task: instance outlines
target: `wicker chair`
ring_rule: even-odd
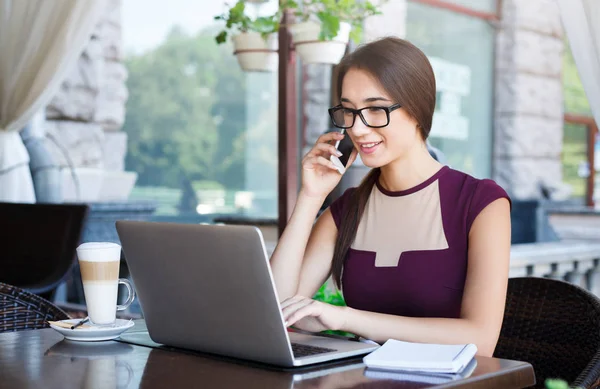
[[[533,365],[536,375],[537,387],[543,388],[546,378],[560,378],[568,381],[570,385],[585,388],[597,388],[600,375],[600,299],[581,288],[566,282],[543,278],[525,277],[509,279],[505,314],[500,336],[494,355],[494,357],[526,361]]]
[[[69,319],[69,316],[62,310],[50,302],[34,294],[8,284],[0,283],[0,333],[5,332],[44,328],[48,327],[47,321]]]

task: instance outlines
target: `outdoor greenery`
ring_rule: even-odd
[[[565,113],[574,113],[589,116],[591,116],[591,110],[581,81],[579,75],[570,47],[567,40],[565,40],[565,48],[563,56],[563,78],[564,100]]]
[[[545,381],[545,385],[547,389],[571,389],[566,381],[559,379],[548,379]],[[578,388],[573,388],[576,389]]]
[[[225,27],[215,38],[216,42],[219,44],[226,42],[228,35],[232,32],[241,32],[243,33],[251,31],[260,33],[264,37],[269,34],[277,32],[279,28],[279,21],[281,20],[281,16],[279,12],[273,15],[264,17],[258,17],[254,19],[250,18],[245,11],[246,9],[246,2],[243,0],[238,0],[236,4],[230,8],[228,12],[214,17],[215,20],[225,22]]]
[[[346,305],[342,295],[341,291],[335,288],[332,283],[327,282],[323,284],[314,297],[317,300],[322,301],[338,306],[344,306]]]
[[[565,123],[564,127],[562,156],[563,174],[563,180],[573,188],[572,197],[584,199],[587,185],[586,178],[580,176],[579,168],[581,164],[587,162],[587,127],[580,125]],[[564,107],[565,113],[569,113],[587,116],[591,116],[591,111],[570,49],[567,41],[565,39],[565,49],[563,57],[563,75]]]
[[[573,191],[571,196],[577,198],[584,198],[586,193],[586,188],[587,182],[585,177],[580,177],[580,165],[587,161],[587,127],[581,125],[565,123],[564,130],[562,157],[563,180],[571,186]]]
[[[350,37],[355,43],[359,43],[362,37],[363,23],[366,17],[379,14],[381,13],[377,7],[369,1],[351,0],[280,0],[280,8],[293,9],[298,22],[305,22],[309,20],[317,20],[321,23],[320,40],[331,40],[338,34],[341,22],[348,22],[352,27]],[[380,1],[380,5],[388,1]]]
[[[225,28],[216,35],[215,39],[218,44],[226,42],[228,36],[232,33],[254,31],[264,36],[278,31],[283,9],[293,9],[297,22],[305,22],[311,20],[321,22],[320,40],[330,40],[336,37],[339,31],[341,22],[348,22],[351,26],[350,37],[355,43],[359,43],[362,37],[363,23],[366,17],[380,14],[379,9],[369,1],[349,0],[280,0],[277,12],[272,15],[250,18],[246,12],[246,1],[239,0],[225,13],[214,17],[216,21],[225,21]],[[381,0],[380,5],[388,1],[389,0]]]
[[[244,175],[244,139],[246,100],[244,76],[229,48],[216,46],[213,39],[214,31],[206,30],[195,36],[187,35],[176,26],[161,45],[145,53],[128,55],[124,60],[129,73],[127,85],[130,94],[126,108],[126,118],[123,131],[128,134],[128,150],[125,169],[139,173],[137,186],[154,186],[179,189],[193,197],[194,182],[203,181],[202,186],[212,185],[236,189],[243,189]],[[193,202],[184,200],[181,206],[189,209]],[[206,184],[208,180],[219,184]]]
[[[316,300],[338,306],[345,306],[346,304],[342,295],[341,291],[335,288],[332,282],[328,281],[329,282],[324,283],[313,297]],[[333,334],[338,335],[350,337],[354,336],[353,334],[343,331],[325,331],[325,333]]]

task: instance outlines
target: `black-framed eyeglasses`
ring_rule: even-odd
[[[346,129],[350,128],[354,125],[356,116],[358,115],[366,126],[373,128],[379,128],[386,127],[390,121],[390,113],[402,106],[399,104],[395,104],[388,107],[372,106],[366,107],[359,109],[353,109],[339,105],[328,109],[332,122],[335,127]]]

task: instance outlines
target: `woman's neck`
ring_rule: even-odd
[[[406,190],[414,187],[425,181],[436,173],[443,166],[431,156],[425,145],[426,144],[420,144],[400,159],[394,161],[382,167],[379,179],[380,184],[387,190],[394,192]]]

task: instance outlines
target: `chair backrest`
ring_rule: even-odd
[[[80,241],[84,224],[88,211],[88,206],[81,204],[32,204],[0,203],[0,282],[20,287],[36,294],[46,294],[55,289],[68,273],[74,263],[76,248]]]
[[[0,283],[0,332],[17,331],[29,329],[38,329],[48,327],[47,321],[64,320],[69,318],[67,314],[50,302],[34,294],[14,286]]]
[[[535,370],[538,387],[543,387],[546,378],[561,378],[576,386],[588,388],[597,380],[600,374],[600,299],[578,286],[562,281],[543,278],[523,277],[509,279],[505,313],[500,336],[494,355],[494,357],[525,361],[531,363]]]

